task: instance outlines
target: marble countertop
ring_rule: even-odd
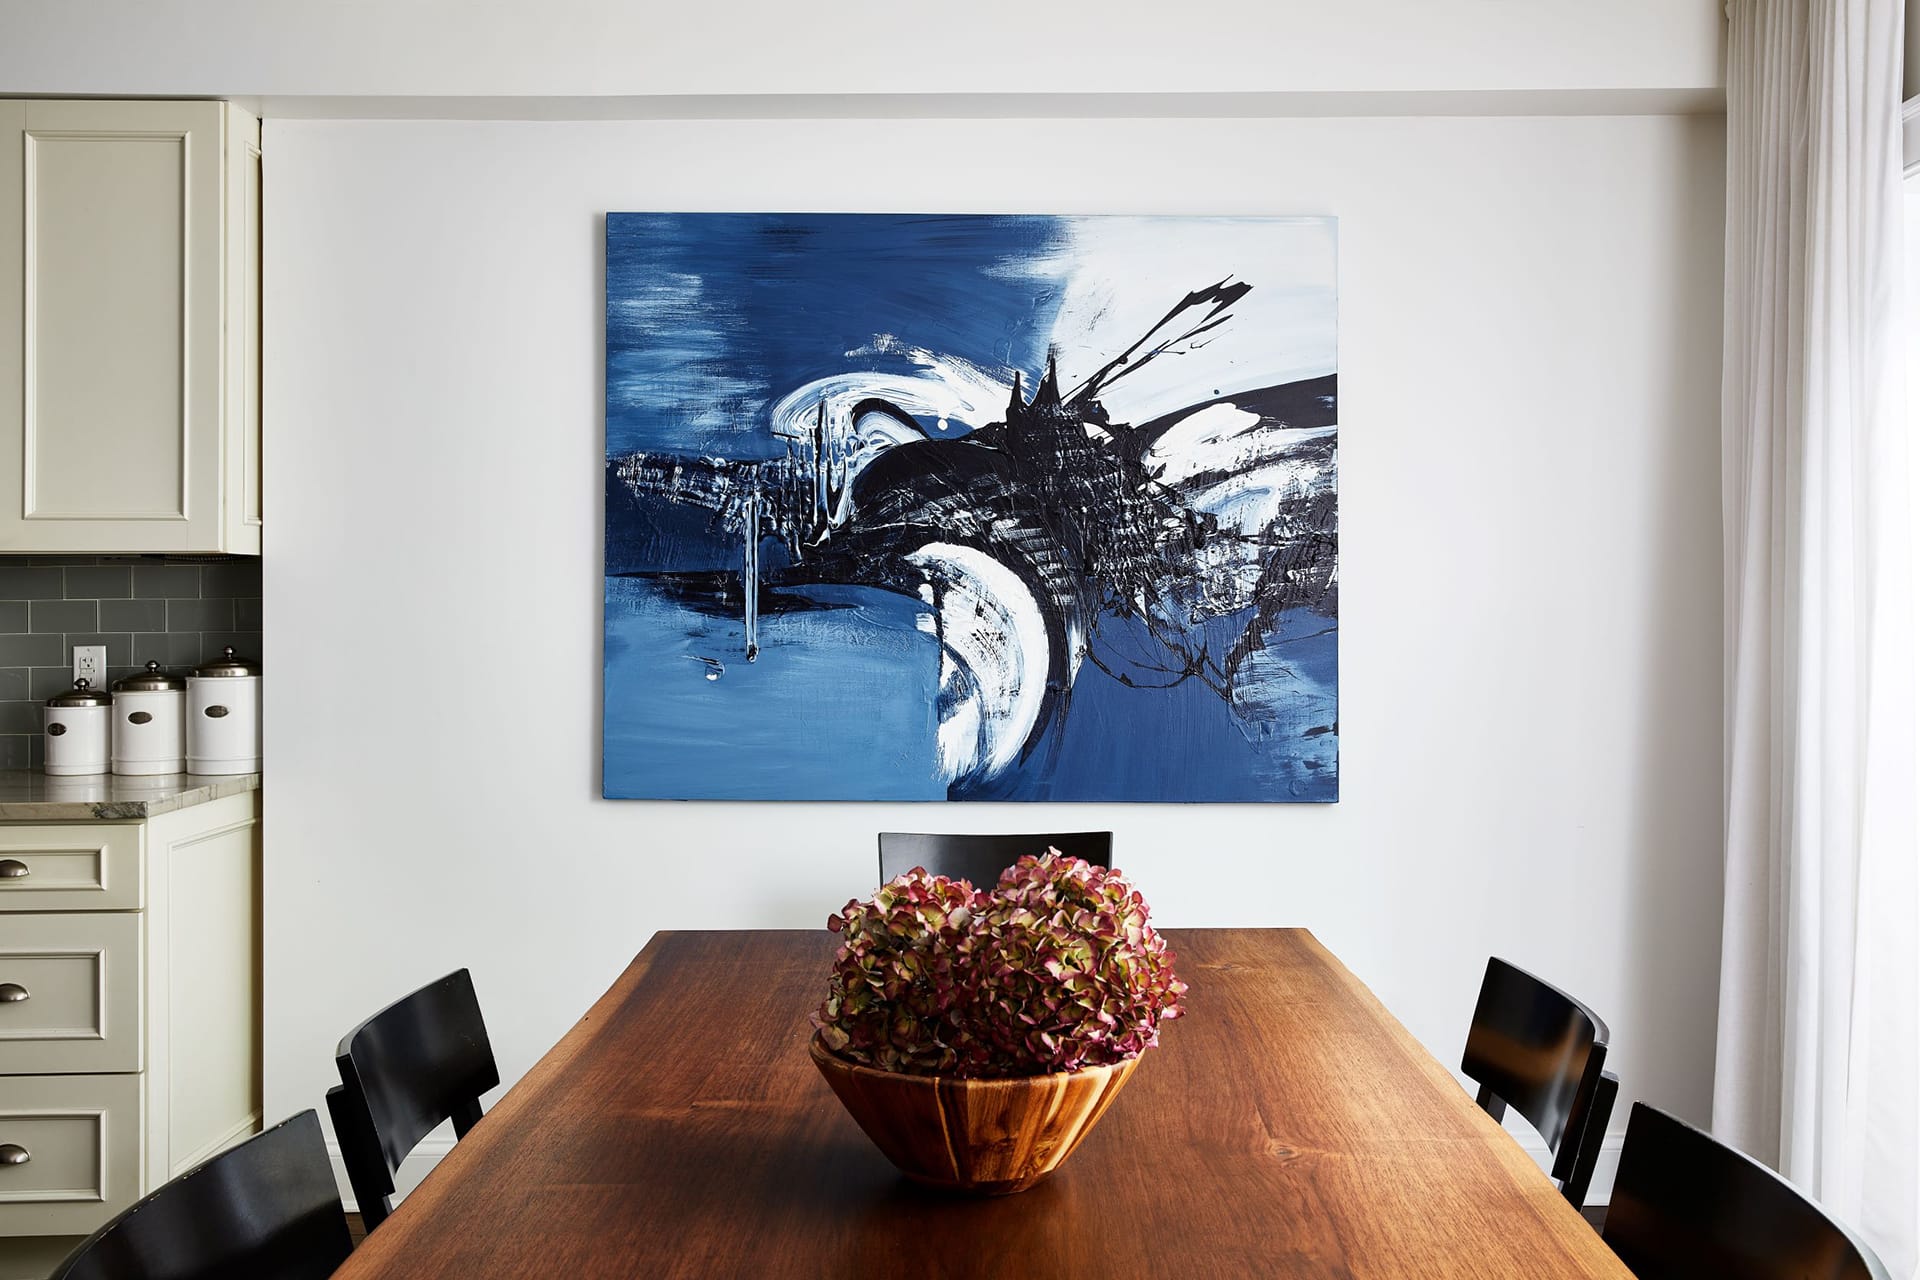
[[[236,775],[195,775],[185,774],[129,776],[107,774],[77,777],[53,777],[36,770],[0,770],[0,821],[138,821],[261,787],[261,775],[257,773]]]

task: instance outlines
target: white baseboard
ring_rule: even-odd
[[[452,1139],[430,1137],[422,1142],[404,1161],[395,1179],[397,1189],[396,1202],[412,1190],[453,1146]],[[1605,1205],[1609,1200],[1624,1134],[1611,1133],[1603,1140],[1587,1198],[1587,1205]],[[327,1148],[343,1198],[350,1212],[358,1212],[335,1141],[328,1140]],[[1552,1157],[1542,1142],[1530,1136],[1524,1140],[1515,1134],[1517,1142],[1544,1171],[1550,1168]]]
[[[1625,1133],[1609,1133],[1602,1141],[1586,1200],[1587,1206],[1604,1206],[1609,1202]],[[1524,1139],[1514,1135],[1523,1149],[1545,1171],[1551,1169],[1552,1157],[1543,1143],[1530,1134]]]
[[[262,1117],[258,1110],[251,1112],[227,1132],[216,1137],[199,1149],[174,1162],[168,1176],[173,1177],[201,1163],[245,1138],[260,1132]]]
[[[395,1177],[396,1204],[422,1180],[453,1147],[454,1139],[431,1136],[422,1141],[403,1162]],[[347,1212],[359,1212],[336,1141],[328,1138],[326,1147]]]

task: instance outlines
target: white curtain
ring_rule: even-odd
[[[1920,842],[1916,843],[1915,662],[1901,304],[1901,0],[1735,0],[1729,4],[1727,236],[1722,430],[1726,571],[1726,883],[1713,1126],[1719,1136],[1772,1163],[1865,1235],[1898,1277],[1920,1276]]]

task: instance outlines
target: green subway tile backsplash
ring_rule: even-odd
[[[64,599],[64,571],[56,567],[0,563],[0,600],[13,600]]]
[[[164,599],[102,599],[99,603],[99,625],[103,631],[118,632],[165,632],[168,627],[168,606]]]
[[[251,659],[260,657],[261,561],[251,558],[172,560],[160,557],[37,556],[30,559],[0,558],[0,769],[38,767],[42,758],[40,702],[70,684],[71,648],[81,644],[107,643],[109,677],[118,678],[153,660],[179,675],[217,656],[229,644]]]
[[[18,634],[0,635],[0,667],[38,666],[53,665],[61,662],[64,647],[61,634]]]
[[[94,631],[98,629],[99,604],[97,600],[72,599],[51,601],[39,600],[31,602],[29,631],[36,634],[68,634]]]
[[[135,567],[133,575],[133,595],[144,598],[194,597],[200,594],[202,565],[143,564]]]
[[[195,632],[233,630],[234,604],[231,598],[205,598],[177,599],[171,598],[166,601],[167,611],[167,629]]]
[[[130,565],[67,566],[64,570],[64,591],[68,599],[104,600],[125,598],[132,592],[130,587],[132,570]]]

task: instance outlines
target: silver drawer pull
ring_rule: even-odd
[[[29,873],[29,867],[24,862],[12,858],[0,859],[0,879],[21,879],[27,877]]]
[[[30,992],[23,986],[17,983],[7,982],[0,984],[0,1004],[22,1003],[30,999]]]
[[[31,1153],[26,1149],[16,1144],[0,1144],[0,1167],[25,1165],[31,1161]]]

